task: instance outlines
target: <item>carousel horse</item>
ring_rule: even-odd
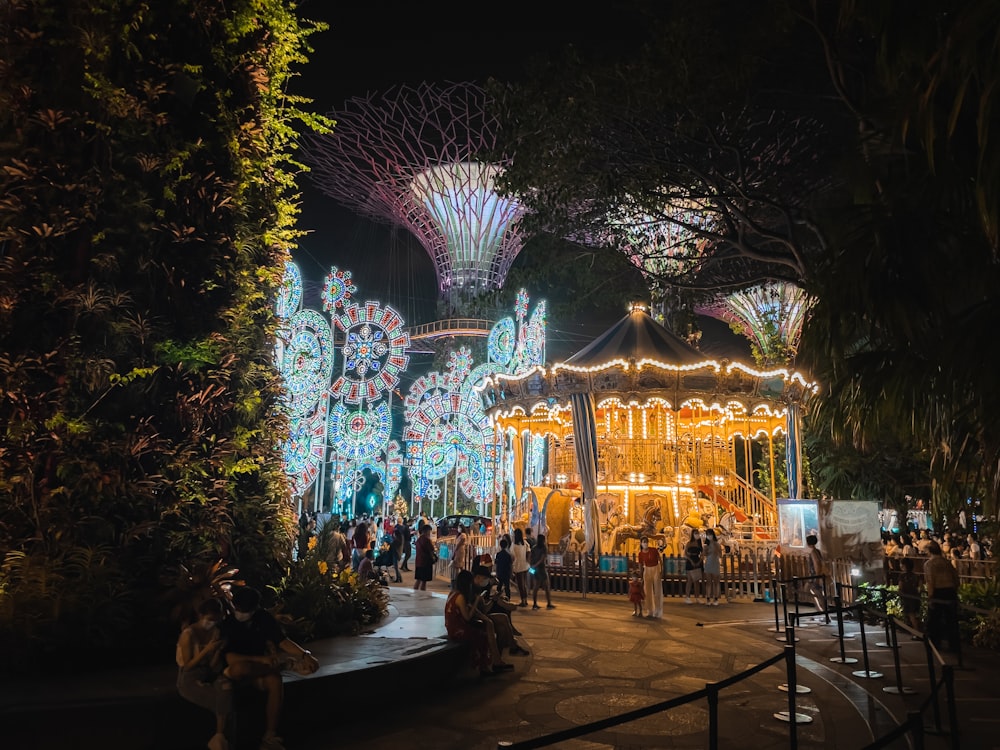
[[[732,554],[739,555],[739,540],[734,529],[736,522],[735,516],[732,511],[728,511],[723,514],[715,528],[717,538],[721,546]]]
[[[645,511],[641,524],[632,525],[626,524],[615,527],[612,534],[611,549],[616,550],[625,539],[637,539],[644,536],[649,538],[651,544],[665,545],[667,541],[666,535],[656,530],[662,519],[662,514],[659,506],[652,506]]]

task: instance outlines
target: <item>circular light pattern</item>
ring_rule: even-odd
[[[516,329],[514,321],[510,316],[500,320],[491,330],[487,343],[488,357],[490,361],[495,362],[505,367],[509,364],[514,354],[516,341]]]
[[[332,265],[330,273],[326,277],[321,295],[324,309],[328,312],[333,312],[338,308],[343,307],[357,289],[352,280],[352,275],[350,271],[341,270]]]
[[[439,485],[435,484],[430,484],[427,488],[425,492],[425,498],[432,500],[437,500],[441,495],[441,489]]]
[[[285,320],[298,311],[301,304],[303,286],[301,272],[297,265],[291,262],[286,262],[282,281],[277,293],[276,308],[276,315]]]
[[[309,309],[294,313],[288,323],[289,339],[283,348],[280,367],[286,386],[289,409],[293,415],[301,415],[313,409],[329,383],[332,371],[334,346],[331,330],[323,316]]]
[[[439,444],[431,444],[425,446],[422,457],[422,476],[430,480],[440,479],[448,475],[455,465],[457,453],[453,445]]]
[[[293,494],[297,496],[303,495],[317,478],[324,457],[325,449],[324,439],[327,411],[326,403],[322,402],[314,414],[308,417],[291,418],[289,436],[282,447],[282,453],[286,474],[289,478]]]
[[[461,346],[458,351],[450,351],[448,358],[447,369],[451,371],[453,378],[457,381],[461,381],[465,379],[472,368],[473,360],[470,349],[466,346]]]
[[[336,326],[345,333],[345,343],[343,349],[343,371],[331,387],[331,393],[348,403],[357,404],[365,400],[374,401],[399,383],[399,374],[407,367],[410,358],[405,353],[410,342],[400,315],[389,306],[383,308],[379,303],[369,301],[363,305],[349,304],[342,314],[335,317]]]
[[[391,411],[389,405],[383,400],[369,407],[361,409],[349,409],[344,403],[337,403],[331,411],[329,433],[330,442],[339,457],[349,460],[363,460],[374,456],[387,444],[391,431]]]

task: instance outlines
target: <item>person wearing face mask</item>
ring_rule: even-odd
[[[216,731],[208,743],[209,750],[227,750],[228,744],[225,734],[226,722],[232,707],[232,684],[223,674],[225,664],[222,651],[224,643],[219,630],[219,625],[223,618],[224,610],[220,600],[215,598],[204,601],[197,611],[198,620],[182,630],[176,646],[176,659],[178,670],[177,688],[181,697],[199,706],[214,711],[216,718]]]
[[[260,607],[260,593],[251,587],[239,587],[231,595],[233,614],[223,621],[221,632],[226,641],[224,653],[227,665],[225,673],[231,680],[245,682],[266,693],[265,733],[260,748],[264,750],[283,750],[284,745],[276,733],[283,699],[283,684],[281,672],[287,669],[305,675],[314,674],[320,663],[306,650],[288,638],[274,616]]]
[[[642,569],[643,577],[644,597],[649,609],[648,619],[658,619],[662,617],[663,609],[663,589],[662,584],[661,561],[662,548],[651,548],[648,537],[640,537],[640,551],[638,557],[638,562]]]

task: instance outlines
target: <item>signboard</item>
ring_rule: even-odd
[[[628,570],[628,561],[625,556],[617,555],[605,555],[600,557],[599,566],[600,572],[621,573],[626,573]]]
[[[815,500],[802,500],[781,499],[777,501],[778,511],[778,520],[779,542],[782,549],[795,549],[806,550],[806,537],[810,535],[820,536],[819,502]]]

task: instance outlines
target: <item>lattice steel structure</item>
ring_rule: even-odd
[[[337,123],[331,134],[312,137],[305,145],[306,160],[312,165],[312,176],[326,195],[370,218],[399,225],[412,231],[434,261],[441,297],[457,308],[463,296],[500,288],[523,243],[516,224],[524,209],[516,199],[501,197],[494,188],[495,178],[510,161],[483,161],[497,150],[497,121],[488,112],[486,91],[472,84],[424,85],[416,87],[401,86],[381,95],[349,99],[341,109],[330,113]]]
[[[795,356],[809,304],[809,297],[799,286],[786,282],[770,282],[734,292],[712,303],[699,307],[699,311],[725,321],[738,328],[751,342],[762,364],[771,365],[784,364]]]

